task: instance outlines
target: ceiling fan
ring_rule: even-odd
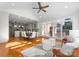
[[[38,2],[38,6],[40,7],[35,7],[32,9],[39,9],[37,13],[39,13],[41,11],[46,12],[45,8],[49,7],[49,5],[42,6],[40,2]]]

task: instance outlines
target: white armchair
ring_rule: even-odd
[[[20,31],[15,31],[15,37],[20,37]]]
[[[24,31],[21,31],[21,36],[24,37]]]
[[[28,49],[26,49],[22,51],[21,52],[24,57],[33,57],[39,55],[38,58],[41,54],[41,56],[47,54],[47,52],[41,49],[33,47],[32,47]]]
[[[21,33],[22,37],[26,38],[27,36],[26,35],[26,31],[22,31]]]
[[[31,38],[35,38],[36,36],[36,32],[32,32],[32,36],[29,37]]]

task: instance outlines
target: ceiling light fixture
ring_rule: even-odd
[[[37,14],[38,13],[41,11],[46,12],[45,8],[48,8],[50,6],[48,5],[42,6],[41,2],[38,2],[38,7],[34,7],[33,9],[38,9],[38,10]]]
[[[39,17],[42,18],[42,16]]]
[[[67,4],[66,6],[65,4],[65,8],[68,8]]]
[[[14,27],[17,27],[17,25],[14,25]]]

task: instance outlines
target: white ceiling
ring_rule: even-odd
[[[25,23],[23,24],[28,23],[34,23],[38,21],[31,20],[27,18],[16,15],[12,14],[10,14],[9,17],[9,21],[13,23],[16,23],[14,22],[19,23]]]
[[[41,11],[42,12],[38,14],[35,12],[35,15],[41,20],[54,20],[66,17],[71,15],[79,11],[79,3],[77,1],[76,3],[70,2],[56,2],[52,3],[48,2],[50,3],[42,3],[42,5],[45,4],[49,4],[49,6],[51,7],[47,8],[47,12],[45,13]],[[38,10],[34,10],[32,11],[37,11]]]
[[[1,11],[5,11],[13,14],[18,14],[16,15],[28,18],[35,20],[33,19],[41,21],[46,20],[53,20],[51,21],[61,18],[66,17],[75,13],[79,11],[79,3],[77,2],[43,2],[40,4],[44,5],[48,4],[49,6],[50,7],[46,8],[47,12],[45,13],[41,11],[40,13],[37,13],[38,10],[32,9],[34,7],[38,7],[38,4],[35,2],[21,2],[14,3],[12,2],[13,3],[9,2],[6,3],[7,2],[1,3],[0,4],[0,9]],[[27,16],[28,16],[29,17],[27,17]]]

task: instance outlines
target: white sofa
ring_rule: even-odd
[[[21,51],[22,55],[25,57],[31,57],[38,56],[38,58],[41,54],[41,56],[46,54],[48,53],[43,50],[38,48],[32,47],[31,48]]]
[[[26,31],[21,31],[21,33],[22,37],[27,38]]]
[[[28,31],[27,32],[28,33],[32,33],[32,35],[28,37],[31,38],[35,38],[36,36],[36,32],[32,31],[34,32]],[[23,37],[27,38],[28,36],[26,34],[26,31],[21,31],[21,33],[22,37]]]
[[[55,38],[44,39],[43,37],[42,41],[42,45],[44,50],[50,50],[54,47],[52,46],[55,46]]]
[[[15,37],[20,37],[20,31],[15,31]]]

